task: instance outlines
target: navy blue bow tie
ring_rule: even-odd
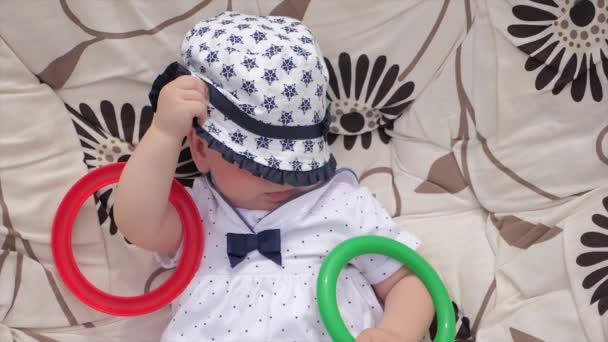
[[[281,250],[280,229],[263,230],[257,234],[247,234],[227,233],[227,252],[231,267],[235,267],[239,263],[244,260],[248,253],[256,249],[263,255],[279,265],[282,265],[281,254]]]

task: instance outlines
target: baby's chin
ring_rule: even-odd
[[[242,209],[253,210],[257,210],[270,211],[275,209],[281,205],[279,204],[266,201],[263,198],[257,197],[256,198],[244,199],[231,199],[232,205],[237,208]]]
[[[277,202],[269,201],[266,199],[260,199],[256,201],[247,209],[256,210],[260,210],[271,211],[279,207],[288,201]]]
[[[257,210],[272,211],[276,209],[282,205],[284,203],[276,204],[272,203],[274,204],[263,205],[257,206],[252,210]]]
[[[233,202],[238,208],[253,210],[260,210],[271,211],[277,208],[299,196],[313,189],[310,187],[300,187],[286,190],[273,191],[272,189],[266,192],[262,192],[251,197],[238,199],[234,199]]]
[[[258,210],[271,211],[279,207],[289,201],[292,198],[280,199],[272,199],[265,195],[266,194],[262,194],[254,198],[244,201],[242,201],[235,203],[237,207],[244,209],[253,210]]]

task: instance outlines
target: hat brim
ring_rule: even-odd
[[[315,169],[304,171],[296,171],[282,170],[263,165],[236,152],[217,139],[198,124],[194,124],[194,128],[198,136],[204,139],[207,143],[208,147],[220,153],[227,162],[236,164],[242,169],[246,170],[255,176],[260,177],[277,184],[286,184],[294,186],[307,186],[325,182],[330,180],[336,173],[336,160],[332,154],[329,155],[329,160],[322,166]]]

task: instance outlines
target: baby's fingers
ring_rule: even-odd
[[[356,338],[355,342],[375,342],[375,340],[369,335],[360,335]]]
[[[355,342],[373,342],[374,329],[366,329],[358,336],[356,338]]]
[[[197,91],[193,90],[183,90],[181,94],[182,94],[182,99],[189,101],[196,101],[204,103],[207,103],[207,99],[204,95]]]
[[[199,78],[195,76],[191,75],[186,75],[178,77],[175,81],[177,86],[178,86],[182,89],[187,89],[196,91],[203,95],[207,93],[207,89],[205,83]]]
[[[400,338],[399,336],[387,331],[383,329],[375,328],[365,329],[356,339],[355,342],[407,342]]]
[[[206,103],[199,101],[186,101],[185,104],[187,110],[190,114],[194,116],[202,119],[206,119],[207,111],[207,107]]]

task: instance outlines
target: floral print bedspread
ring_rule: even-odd
[[[179,44],[185,32],[200,19],[227,10],[266,15],[286,15],[304,20],[319,40],[330,75],[329,99],[332,118],[329,140],[340,166],[352,168],[401,225],[416,233],[425,243],[420,252],[439,271],[449,290],[457,315],[457,341],[606,341],[608,335],[608,0],[411,0],[370,2],[363,0],[304,1],[196,0],[149,4],[133,2],[96,3],[56,0],[42,3],[0,2],[0,305],[0,341],[156,341],[168,318],[168,309],[137,318],[108,317],[81,304],[66,289],[54,269],[50,246],[50,228],[56,207],[69,186],[90,169],[128,158],[155,115],[146,98],[152,80],[169,63],[178,59]],[[74,228],[73,250],[84,274],[99,288],[121,295],[142,294],[159,285],[169,274],[159,269],[149,254],[134,247],[120,235],[113,219],[113,187],[99,190],[83,208]],[[175,174],[188,187],[197,173],[185,144]],[[426,339],[432,339],[437,328],[433,324]]]

